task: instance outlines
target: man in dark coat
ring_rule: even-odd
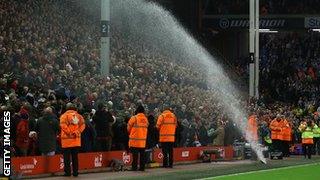
[[[97,139],[96,145],[97,145],[96,151],[109,151],[111,150],[112,140],[112,124],[114,121],[114,119],[112,115],[109,111],[106,110],[106,106],[102,103],[98,104],[98,109],[94,116],[93,117],[93,123],[94,123],[97,135],[96,139]]]
[[[36,124],[35,131],[37,132],[37,136],[39,141],[39,149],[42,155],[44,155],[51,156],[55,154],[56,146],[57,145],[56,140],[57,135],[59,132],[60,127],[59,126],[59,122],[56,117],[53,113],[52,107],[48,107],[44,109],[43,116],[38,120]]]
[[[131,117],[126,117],[122,120],[117,120],[117,121],[113,126],[113,133],[114,131],[113,141],[115,148],[115,150],[128,150],[128,143],[129,139],[127,129],[127,122],[130,118]]]
[[[199,140],[202,146],[207,146],[209,138],[207,133],[207,129],[205,124],[203,123],[201,123],[199,130]]]
[[[147,138],[147,142],[146,147],[147,145],[146,156],[146,163],[151,163],[152,159],[151,154],[152,156],[151,152],[153,152],[153,148],[157,145],[159,137],[159,134],[157,128],[156,130],[156,126],[155,117],[153,115],[149,115],[148,118],[149,123],[148,130]]]
[[[153,115],[149,115],[148,118],[149,124],[148,128],[147,141],[147,149],[151,149],[155,147],[157,145],[159,137],[159,134],[156,128],[156,126],[155,117]]]
[[[89,113],[85,113],[84,115],[85,121],[85,129],[81,135],[81,140],[82,144],[81,148],[81,152],[91,152],[93,149],[95,141],[96,136],[96,132],[94,127],[91,121],[92,121],[91,117]]]

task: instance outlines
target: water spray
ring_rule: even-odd
[[[170,13],[157,4],[140,0],[111,0],[111,24],[119,29],[123,33],[127,33],[132,38],[141,39],[146,44],[151,47],[154,47],[159,53],[163,54],[179,64],[188,64],[195,68],[193,70],[203,72],[206,76],[209,89],[217,93],[219,95],[211,95],[220,103],[221,103],[225,111],[242,132],[244,135],[246,131],[246,121],[241,121],[246,118],[247,120],[248,116],[245,110],[239,102],[239,92],[221,66],[214,57],[193,38],[178,22]],[[265,164],[266,160],[263,155],[262,149],[257,142],[249,140],[250,145],[260,161]],[[134,52],[137,53],[145,53],[145,50],[140,50],[143,52]]]

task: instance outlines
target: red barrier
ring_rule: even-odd
[[[227,146],[229,147],[197,147],[179,148],[175,148],[174,151],[174,162],[181,162],[185,161],[188,162],[198,160],[203,150],[212,149],[216,149],[220,151],[220,156],[222,159],[229,160],[233,158],[233,147],[231,146]],[[163,153],[162,155],[161,149],[156,149],[153,154],[153,160],[157,162],[161,163],[163,158]]]
[[[25,175],[35,175],[51,173],[62,172],[64,167],[63,156],[61,155],[56,155],[49,157],[42,156],[20,157],[16,157],[12,158],[12,165],[15,171],[21,173]],[[112,159],[119,159],[123,161],[126,165],[130,165],[132,160],[132,156],[124,151],[113,151],[109,152],[79,153],[79,169],[81,170],[99,168],[104,167],[108,167]],[[220,156],[222,159],[229,160],[233,158],[233,150],[232,145],[228,147],[200,147],[178,148],[174,148],[174,162],[187,162],[194,161],[198,160],[203,150],[212,148],[220,150]],[[155,149],[153,153],[153,159],[155,162],[162,163],[163,155],[161,149]]]

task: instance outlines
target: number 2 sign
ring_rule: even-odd
[[[101,37],[109,37],[110,31],[110,21],[101,21]]]

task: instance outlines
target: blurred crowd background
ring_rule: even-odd
[[[131,39],[129,34],[112,27],[111,50],[111,74],[107,77],[99,75],[100,65],[99,58],[100,50],[99,17],[89,13],[85,13],[71,1],[59,0],[0,0],[0,70],[0,94],[1,114],[6,110],[11,111],[11,130],[16,156],[39,155],[42,147],[46,146],[47,141],[39,141],[39,137],[29,133],[42,131],[38,121],[46,117],[48,112],[42,112],[47,107],[52,107],[51,119],[58,121],[68,101],[76,104],[79,112],[85,116],[87,127],[82,135],[83,141],[82,152],[102,150],[96,145],[97,137],[104,136],[113,139],[110,148],[103,150],[126,150],[128,140],[126,126],[129,117],[134,114],[137,105],[142,104],[146,108],[150,124],[156,120],[164,105],[171,107],[177,116],[179,123],[176,146],[232,145],[235,140],[243,140],[242,135],[214,97],[218,93],[207,87],[204,74],[182,61],[177,62],[159,53],[149,53],[142,39]],[[292,124],[294,137],[293,142],[298,143],[300,135],[297,129],[301,120],[308,118],[319,122],[320,112],[319,96],[320,76],[320,33],[301,34],[297,33],[282,33],[276,35],[271,34],[261,35],[261,99],[249,99],[239,96],[241,106],[251,113],[255,112],[258,116],[259,125],[262,133],[277,114],[283,115]],[[297,1],[293,1],[298,5],[293,8],[285,8],[288,12],[282,12],[284,0],[261,3],[271,13],[319,12],[319,6],[313,6]],[[213,14],[229,13],[226,9],[240,14],[248,11],[238,5],[241,1],[231,1],[214,1],[217,10]],[[248,75],[248,65],[247,58],[239,58],[233,65],[238,71],[236,79]],[[157,147],[157,137],[156,130],[150,126],[148,141],[149,147]],[[106,111],[112,114],[112,119],[105,120],[99,111]],[[98,123],[107,123],[107,133],[101,133]],[[56,152],[60,152],[59,141],[59,131],[57,128]],[[311,4],[319,4],[319,0],[314,0]]]

